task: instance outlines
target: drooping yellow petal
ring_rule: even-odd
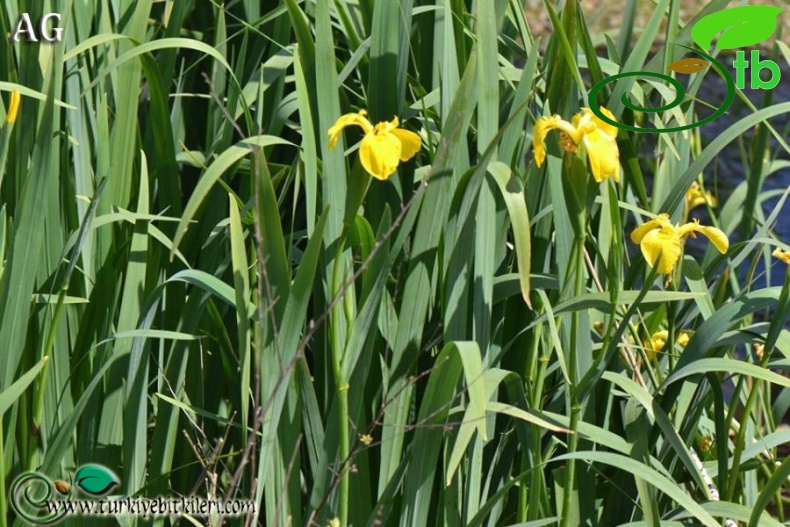
[[[614,177],[615,182],[619,182],[619,171],[620,167],[619,158],[619,151],[615,139],[599,130],[596,130],[592,132],[584,134],[583,139],[594,179],[599,183],[611,177]]]
[[[696,222],[692,222],[681,226],[677,229],[681,237],[692,235],[692,237],[696,231],[707,237],[722,254],[726,254],[729,248],[729,241],[727,235],[718,228],[700,225]]]
[[[668,214],[660,214],[657,218],[648,221],[634,230],[631,235],[631,240],[636,244],[640,244],[645,235],[652,230],[664,227],[671,227]]]
[[[684,332],[681,332],[677,339],[677,343],[682,347],[685,348],[688,344],[690,340],[690,336],[689,336],[688,332],[682,331]]]
[[[401,141],[395,134],[386,132],[380,133],[373,131],[365,135],[360,144],[359,153],[361,163],[367,172],[378,179],[385,180],[396,171],[398,165],[401,157],[402,145]]]
[[[556,127],[555,121],[560,120],[559,116],[553,116],[549,117],[540,117],[536,122],[533,132],[533,156],[538,167],[542,166],[546,156],[545,141],[548,132]]]
[[[370,133],[373,129],[372,125],[365,116],[367,111],[361,110],[356,113],[350,113],[342,115],[328,131],[328,135],[330,136],[329,145],[328,144],[330,150],[334,148],[338,139],[344,128],[354,125],[361,127],[366,134]]]
[[[651,267],[656,267],[658,274],[670,274],[680,257],[682,251],[681,242],[681,238],[678,234],[675,228],[670,226],[657,229],[651,230],[644,235],[640,244],[641,251],[647,262]]]
[[[557,119],[555,128],[565,133],[577,144],[581,141],[582,137],[582,131],[571,123],[561,119]]]
[[[421,139],[419,135],[411,131],[400,128],[396,128],[390,132],[400,141],[402,146],[400,156],[400,161],[406,162],[419,152],[421,146]]]
[[[726,254],[729,248],[729,240],[726,234],[718,228],[706,226],[702,226],[699,231],[710,240],[720,253]]]
[[[21,95],[18,90],[14,90],[11,94],[9,104],[6,115],[6,123],[13,124],[16,120],[21,100]]]
[[[772,255],[787,264],[790,265],[790,251],[784,251],[780,248],[776,248],[773,252]]]
[[[570,123],[561,119],[557,114],[552,116],[541,117],[537,120],[533,132],[533,155],[538,167],[542,166],[546,156],[545,141],[548,132],[552,130],[558,129],[566,133],[574,143],[578,144],[581,138],[579,131]]]

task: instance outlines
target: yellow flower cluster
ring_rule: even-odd
[[[648,359],[652,361],[655,357],[657,353],[663,349],[669,336],[668,330],[662,330],[654,333],[643,344],[644,348]],[[681,332],[678,336],[676,343],[685,348],[690,339],[689,335],[685,332]]]
[[[657,268],[657,272],[661,274],[670,274],[679,260],[686,237],[690,236],[694,237],[696,233],[700,233],[707,237],[722,254],[726,254],[729,248],[729,241],[725,233],[718,228],[699,225],[697,221],[676,226],[671,223],[667,214],[662,214],[657,218],[649,221],[634,230],[631,235],[632,241],[640,246],[643,255],[650,266]]]
[[[588,108],[584,108],[569,121],[564,120],[558,115],[540,117],[535,124],[533,136],[533,153],[536,164],[540,166],[545,162],[546,154],[545,140],[551,130],[561,131],[560,142],[565,151],[576,152],[579,145],[583,145],[588,158],[591,171],[596,182],[601,182],[611,177],[618,183],[620,178],[619,152],[616,140],[618,128],[601,120]],[[396,171],[400,162],[404,162],[415,156],[421,147],[421,139],[418,134],[399,127],[398,118],[373,125],[367,118],[365,109],[357,112],[342,115],[328,131],[330,150],[334,148],[343,130],[350,126],[359,126],[365,132],[359,147],[359,158],[364,169],[376,179],[385,180]],[[680,225],[673,225],[665,213],[634,230],[631,236],[633,242],[639,244],[646,261],[661,274],[670,274],[680,258],[685,238],[700,233],[707,237],[721,253],[726,253],[729,247],[729,241],[725,233],[714,227],[701,226],[697,221]],[[687,211],[705,204],[716,206],[716,198],[708,192],[703,192],[695,181],[686,194]],[[777,250],[774,255],[790,264],[790,254]],[[608,109],[602,108],[604,114],[614,121],[614,116]]]

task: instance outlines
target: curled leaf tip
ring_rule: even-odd
[[[533,310],[532,302],[531,301],[528,294],[523,294],[522,296],[529,310]]]
[[[667,66],[669,70],[684,74],[692,74],[703,70],[709,66],[708,62],[702,59],[696,58],[686,58],[674,62]]]

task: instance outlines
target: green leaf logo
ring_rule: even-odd
[[[79,468],[75,475],[74,481],[80,489],[89,494],[96,496],[105,496],[111,489],[120,484],[119,480],[115,474],[105,467],[100,465],[88,464]]]
[[[769,38],[777,28],[777,16],[784,9],[772,6],[740,6],[711,14],[704,17],[695,24],[692,30],[692,39],[704,50],[709,50],[714,38],[723,31],[716,44],[717,49],[731,49],[755,45]]]

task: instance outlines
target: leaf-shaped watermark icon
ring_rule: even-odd
[[[88,464],[79,468],[74,477],[74,481],[79,488],[89,494],[96,496],[105,496],[111,489],[120,484],[119,480],[115,474],[104,466],[92,464]]]
[[[692,74],[703,70],[708,67],[710,63],[700,58],[695,58],[687,58],[676,61],[667,66],[669,70],[684,74]]]
[[[704,50],[708,50],[716,36],[722,33],[716,43],[718,49],[731,49],[755,45],[769,38],[777,28],[777,16],[784,9],[773,6],[741,6],[724,10],[705,16],[694,25],[691,35],[693,40]]]

